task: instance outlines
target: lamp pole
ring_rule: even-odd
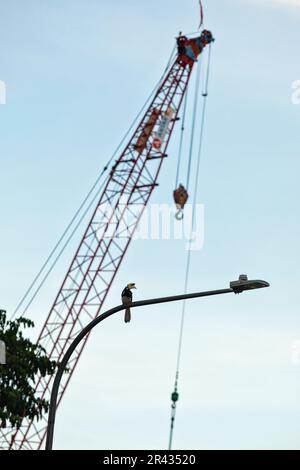
[[[54,429],[56,412],[57,398],[60,382],[69,360],[72,354],[78,345],[89,332],[98,324],[112,315],[127,308],[129,305],[120,305],[103,313],[89,323],[78,335],[72,342],[59,365],[58,369],[56,373],[52,389],[49,409],[46,442],[45,450],[52,450]],[[223,294],[232,293],[239,293],[243,291],[263,287],[267,287],[270,285],[265,281],[249,281],[245,275],[241,275],[238,281],[230,283],[231,288],[193,293],[174,296],[165,297],[143,300],[130,303],[130,309],[143,306],[158,304],[189,299]]]
[[[0,340],[0,365],[5,365],[6,363],[6,346],[4,341],[2,340]],[[0,314],[6,314],[6,310],[4,310],[0,309]]]

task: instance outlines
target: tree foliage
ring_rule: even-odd
[[[22,330],[26,328],[30,328],[34,327],[34,323],[27,318],[21,317],[13,321],[7,320],[6,311],[0,310],[0,340],[4,340],[6,347],[6,365],[0,365],[0,426],[5,427],[10,424],[13,427],[20,427],[23,418],[35,419],[40,419],[43,414],[48,411],[49,405],[48,401],[37,396],[35,392],[35,385],[39,377],[54,373],[57,363],[49,359],[44,348],[37,344],[32,343],[31,341],[23,336]]]

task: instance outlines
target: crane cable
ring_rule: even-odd
[[[199,89],[201,70],[201,63],[200,60],[197,64],[197,70],[195,90],[194,103],[193,115],[192,120],[192,126],[190,144],[188,164],[186,190],[185,188],[186,193],[189,185],[189,184],[193,152],[194,144],[194,140],[195,126],[197,115],[198,101]],[[181,130],[181,135],[180,139],[178,161],[177,166],[175,186],[174,188],[178,188],[179,177],[180,163],[181,165],[182,150],[184,133],[185,125],[185,119],[187,104],[187,98],[188,88],[186,91],[185,98],[183,116]],[[174,217],[178,220],[183,220],[183,207],[176,203],[176,205],[178,210]],[[174,192],[174,193],[179,190],[177,189]]]
[[[174,46],[162,76],[157,83],[151,93],[142,107],[111,157],[106,164],[82,202],[64,231],[47,258],[22,297],[16,307],[10,319],[12,320],[19,312],[33,290],[34,287],[36,287],[28,302],[23,310],[21,315],[25,314],[29,308],[52,271],[82,222],[94,202],[100,193],[108,177],[103,182],[90,202],[88,204],[88,201],[104,175],[126,139],[130,133],[148,104],[160,86],[169,70],[175,55],[176,46]],[[50,267],[37,287],[36,286],[39,280],[53,258],[55,254],[67,236],[72,227],[82,212],[84,211],[75,227],[69,236]]]
[[[192,158],[193,154],[194,140],[195,127],[197,115],[198,105],[198,99],[200,84],[201,61],[198,62],[196,81],[195,90],[194,106],[193,113],[192,125],[191,136],[190,144],[189,157],[188,163],[187,176],[186,189],[188,190],[189,186],[191,169]]]
[[[181,161],[182,154],[183,140],[185,127],[186,113],[188,94],[188,86],[187,88],[184,101],[184,105],[182,121],[181,126],[181,131],[179,148],[178,157],[177,168],[176,172],[175,187],[176,189],[178,186],[179,180],[179,176]]]
[[[206,113],[206,108],[207,100],[210,69],[211,57],[211,45],[209,45],[208,62],[206,74],[204,93],[202,93],[203,101],[199,143],[197,165],[196,169],[195,184],[191,229],[190,234],[189,247],[187,255],[184,289],[185,295],[187,292],[189,278],[191,257],[191,239],[194,227],[195,219],[195,210],[197,197],[200,163],[202,151],[204,128]],[[173,436],[176,413],[176,406],[179,398],[178,389],[181,356],[182,352],[183,335],[185,316],[186,301],[183,301],[182,307],[180,327],[178,344],[176,368],[174,388],[171,398],[172,402],[171,407],[171,418],[169,440],[169,450],[173,449],[172,448]]]

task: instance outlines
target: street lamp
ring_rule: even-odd
[[[59,365],[58,369],[56,373],[52,389],[49,409],[46,442],[45,450],[52,450],[55,418],[58,392],[61,378],[66,368],[68,362],[72,354],[78,345],[89,332],[98,324],[110,316],[127,308],[128,305],[120,305],[103,313],[89,323],[77,336],[72,342]],[[130,309],[137,307],[183,300],[202,297],[217,295],[228,293],[239,293],[245,290],[255,289],[265,287],[269,287],[269,282],[256,280],[254,281],[249,281],[246,275],[240,275],[239,280],[231,282],[229,288],[225,289],[185,294],[174,296],[151,299],[133,302],[130,305]]]
[[[248,279],[247,275],[239,275],[239,280],[230,282],[230,288],[235,292],[233,293],[238,294],[246,290],[258,289],[259,288],[269,287],[269,283],[265,281],[259,280],[248,280]]]

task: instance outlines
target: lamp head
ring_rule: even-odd
[[[271,286],[268,282],[261,280],[248,280],[248,279],[247,275],[241,274],[243,275],[240,275],[238,280],[230,282],[230,288],[235,292],[233,293],[238,294],[244,291],[249,290],[267,287]]]

